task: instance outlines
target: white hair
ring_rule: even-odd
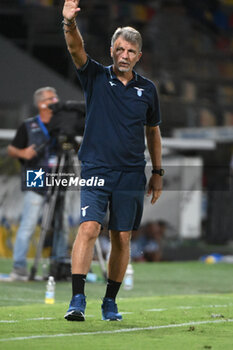
[[[43,93],[46,91],[51,91],[55,94],[57,95],[56,89],[52,87],[46,86],[48,87],[43,87],[38,89],[34,92],[33,99],[35,107],[37,107],[39,102],[43,99]]]
[[[137,30],[132,27],[126,26],[128,27],[121,27],[117,28],[112,37],[111,42],[111,46],[113,47],[115,42],[120,36],[125,40],[131,43],[136,44],[139,46],[139,50],[141,51],[142,47],[142,39],[141,35]]]

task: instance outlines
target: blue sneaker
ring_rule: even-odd
[[[85,295],[81,294],[78,294],[72,297],[69,308],[66,313],[64,317],[67,321],[85,321],[85,317],[86,299]]]
[[[111,321],[118,321],[122,320],[122,315],[118,313],[118,310],[117,305],[114,300],[115,299],[109,298],[104,298],[103,301],[103,303],[101,307],[102,311],[102,320]]]

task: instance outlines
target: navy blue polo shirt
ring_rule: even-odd
[[[141,76],[134,72],[134,78],[125,86],[114,74],[112,66],[106,67],[88,57],[86,64],[76,71],[80,80],[83,88],[86,101],[86,114],[85,129],[81,146],[79,152],[79,159],[84,162],[89,162],[99,166],[103,166],[114,169],[125,170],[129,170],[144,169],[145,163],[144,150],[145,152],[145,144],[144,125],[155,126],[161,123],[158,97],[155,85],[149,80]]]

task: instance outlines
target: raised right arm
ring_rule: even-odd
[[[77,68],[81,67],[86,64],[87,59],[87,55],[84,48],[84,44],[83,39],[79,30],[76,24],[76,16],[80,10],[79,5],[80,0],[65,0],[63,10],[63,14],[64,20],[63,20],[65,40],[66,40],[67,47]]]

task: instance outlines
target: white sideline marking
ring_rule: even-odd
[[[38,339],[50,338],[61,337],[80,336],[91,335],[112,334],[121,333],[126,333],[139,331],[154,330],[161,329],[174,328],[190,326],[195,326],[199,325],[212,324],[224,323],[233,322],[233,319],[230,319],[226,320],[216,320],[212,321],[208,320],[204,321],[197,321],[178,324],[175,324],[156,326],[143,327],[131,328],[122,329],[107,331],[85,332],[79,333],[55,334],[51,335],[47,334],[41,335],[37,335],[25,337],[20,337],[6,338],[0,339],[0,342],[15,341],[21,340]]]
[[[34,321],[53,320],[57,318],[47,317],[41,317],[39,318],[30,318],[22,320],[18,321],[20,320],[0,320],[0,323],[14,323],[28,321]],[[95,317],[95,315],[86,315],[86,317]]]
[[[56,318],[46,317],[42,317],[40,318],[30,318],[22,320],[23,321],[33,321],[48,320],[52,320]],[[15,323],[20,322],[19,320],[0,320],[0,323]]]
[[[160,309],[150,309],[144,310],[147,312],[159,312],[169,310],[166,308],[162,308]]]
[[[158,312],[165,311],[173,309],[186,309],[203,308],[215,308],[228,307],[233,305],[232,303],[228,303],[230,304],[216,305],[209,305],[193,306],[180,306],[169,308],[154,309],[150,309],[144,310],[147,312]]]
[[[181,306],[170,308],[163,308],[149,309],[143,310],[146,312],[160,312],[169,310],[174,309],[188,309],[186,310],[197,308],[215,308],[228,307],[233,305],[232,303],[228,303],[230,304],[216,305],[210,305],[192,306]],[[42,317],[40,318],[32,318],[21,320],[22,321],[33,321],[48,320],[52,320],[57,318],[46,317]],[[15,320],[0,320],[0,323],[14,323],[19,322],[21,321]],[[122,315],[133,314],[133,312],[121,312]],[[86,317],[95,317],[95,315],[86,315]]]
[[[56,318],[48,317],[42,317],[40,318],[30,318],[25,320],[28,321],[32,321],[47,320],[52,320]]]

